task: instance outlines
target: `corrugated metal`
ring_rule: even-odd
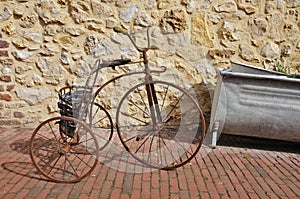
[[[297,142],[300,142],[300,79],[296,78],[287,78],[284,74],[266,70],[238,63],[232,63],[232,68],[228,70],[220,70],[218,81],[213,101],[211,120],[209,131],[212,132],[213,128],[217,126],[217,133],[218,137],[222,133],[274,139]]]

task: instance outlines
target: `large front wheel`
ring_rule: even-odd
[[[118,134],[122,143],[126,149],[133,157],[151,168],[170,170],[181,166],[190,161],[198,152],[202,144],[205,132],[205,121],[202,112],[194,98],[185,90],[173,84],[160,81],[152,81],[149,83],[142,83],[130,89],[122,98],[118,107],[116,119]]]

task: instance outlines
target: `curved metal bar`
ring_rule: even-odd
[[[151,75],[153,73],[164,73],[167,69],[167,67],[165,66],[159,66],[163,69],[161,70],[150,70]]]
[[[137,71],[139,72],[135,72],[123,74],[115,77],[109,80],[99,87],[93,95],[94,96],[91,98],[93,102],[95,98],[100,92],[103,88],[112,82],[121,78],[124,77],[132,75],[141,74],[145,74],[145,72],[143,71]]]

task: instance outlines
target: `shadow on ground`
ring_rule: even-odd
[[[266,139],[253,137],[241,136],[234,135],[222,134],[219,139],[217,145],[222,146],[236,147],[245,148],[249,148],[256,149],[273,151],[282,152],[288,152],[293,153],[300,154],[300,143],[283,141],[277,140]]]

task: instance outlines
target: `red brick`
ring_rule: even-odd
[[[298,197],[300,194],[300,193],[297,193],[296,190],[292,190],[286,185],[280,185],[280,187],[289,198],[297,198],[296,194],[299,194]]]
[[[168,172],[163,170],[160,170],[159,172],[160,176],[159,174],[160,178],[160,181],[167,182],[168,180]]]
[[[198,198],[205,199],[210,199],[211,198],[207,192],[200,192],[200,197]]]
[[[178,194],[171,193],[170,195],[170,199],[180,199]]]
[[[157,172],[153,173],[152,172],[151,182],[152,188],[156,188],[155,189],[159,188],[159,179],[160,181],[159,177],[159,173]]]
[[[218,193],[216,188],[214,184],[214,183],[211,182],[207,182],[207,188],[208,186],[209,196],[210,194],[211,198],[216,199],[220,198],[219,193]]]
[[[110,198],[120,198],[121,194],[121,189],[118,189],[114,188],[114,189],[111,193]]]
[[[12,96],[9,94],[0,94],[0,100],[9,101],[13,100],[12,99]]]
[[[88,194],[81,194],[83,193],[80,194],[78,199],[87,199],[88,198]]]
[[[185,190],[181,190],[179,194],[179,198],[191,198],[189,195],[189,191]],[[157,198],[156,196],[155,198]]]
[[[160,192],[161,196],[160,194],[161,197],[159,198],[169,198],[169,191],[170,193],[169,188],[169,184],[166,182],[162,181],[160,184]]]
[[[113,188],[113,182],[111,181],[105,181],[101,190],[101,197],[105,198],[109,198],[109,194],[110,195]]]
[[[260,199],[260,197],[255,193],[249,193],[249,197],[252,199]]]
[[[150,182],[146,181],[143,181],[142,184],[141,197],[144,198],[150,198],[151,193],[150,188],[151,187]]]
[[[114,185],[115,188],[122,188],[123,184],[124,176],[125,176],[124,172],[118,172],[116,175],[116,177]],[[135,182],[137,180],[134,180],[134,184]],[[134,179],[136,176],[138,175],[134,176]]]
[[[160,194],[159,189],[151,189],[151,198],[158,198],[156,199],[160,198]]]
[[[131,195],[131,199],[140,199],[140,190],[133,190]]]
[[[151,180],[151,173],[143,173],[142,177],[143,181],[147,181],[150,182]]]
[[[17,126],[21,125],[20,121],[14,120],[0,120],[0,126]]]
[[[16,198],[16,194],[7,194],[6,196],[5,194],[5,199],[15,199]]]
[[[189,182],[188,184],[190,196],[192,198],[199,198],[199,192],[197,188],[197,185],[193,182]]]
[[[11,82],[12,81],[11,76],[7,75],[2,75],[0,78],[1,81],[6,82]]]
[[[15,118],[24,118],[25,116],[25,114],[21,112],[14,112],[13,114]]]
[[[220,179],[216,179],[214,182],[214,184],[219,194],[224,196],[225,195],[227,194],[225,187],[223,183]]]
[[[93,199],[94,198],[100,198],[100,193],[98,189],[95,189],[93,188],[89,196],[89,198]]]
[[[247,192],[249,191],[243,188],[245,187],[242,186],[242,184],[238,184],[236,185],[235,186],[236,190],[239,196],[239,198],[247,199],[248,197]],[[252,190],[248,190],[250,191]]]
[[[15,198],[28,198],[26,197],[27,195],[30,191],[29,189],[21,189],[20,192],[18,192]]]
[[[87,179],[85,184],[82,189],[82,193],[90,193],[93,187],[92,185],[95,183],[96,178],[92,177],[91,177]]]
[[[134,180],[133,175],[134,174],[129,173],[125,173],[123,184],[123,193],[131,194],[130,193],[132,192],[133,184],[133,178]]]
[[[129,199],[130,197],[128,196],[130,195],[126,193],[122,193],[120,199]]]
[[[199,190],[199,191],[203,191],[203,192],[207,191],[206,183],[205,182],[203,178],[201,177],[203,176],[195,176],[195,181]]]
[[[80,196],[82,188],[83,188],[84,182],[85,181],[81,181],[81,182],[75,184],[72,188],[72,189],[68,195],[69,198],[78,198]],[[58,194],[62,192],[60,191],[64,189],[59,188],[61,189],[58,189],[57,184],[56,184],[52,190],[52,194],[54,191],[54,189],[56,193],[54,193],[60,195]],[[58,197],[54,195],[53,197]],[[63,197],[66,198],[68,197]],[[67,193],[66,191],[65,193]]]
[[[182,190],[187,190],[187,188],[188,188],[185,174],[182,172],[178,172],[178,178],[179,188]]]
[[[40,199],[47,198],[47,196],[50,192],[52,190],[47,189],[43,189],[36,198],[42,198]]]
[[[114,181],[116,176],[116,170],[112,169],[110,169],[107,174],[106,179],[107,180]]]
[[[4,51],[0,50],[0,57],[8,57],[8,51]]]
[[[8,85],[6,88],[7,91],[12,91],[14,89],[15,85]]]
[[[9,47],[9,43],[7,41],[1,40],[0,41],[0,48],[8,48]]]

